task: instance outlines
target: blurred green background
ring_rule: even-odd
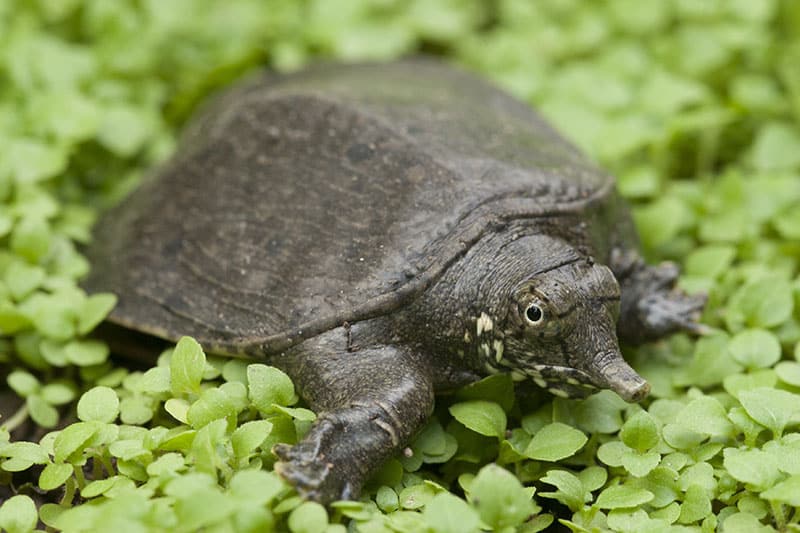
[[[73,531],[246,530],[344,531],[344,524],[360,531],[537,531],[547,527],[586,531],[798,531],[800,518],[800,190],[800,2],[789,0],[225,0],[0,0],[0,374],[9,386],[0,398],[0,527],[13,532],[48,526]],[[511,383],[499,377],[442,400],[431,424],[411,447],[415,456],[390,463],[360,501],[327,510],[298,500],[271,472],[270,443],[298,438],[313,416],[283,392],[275,410],[252,392],[257,378],[286,392],[284,379],[262,369],[208,357],[202,375],[181,386],[170,373],[206,357],[188,341],[176,354],[164,354],[155,368],[133,370],[110,358],[105,344],[85,338],[115,303],[110,295],[87,296],[75,285],[90,267],[79,252],[100,209],[122,199],[155,164],[171,154],[180,128],[207,95],[254,69],[294,70],[314,61],[379,61],[420,53],[437,55],[490,78],[536,108],[618,178],[619,190],[632,201],[646,254],[652,260],[674,259],[684,265],[683,287],[710,294],[704,320],[716,333],[697,341],[682,336],[627,352],[637,369],[653,383],[653,397],[640,406],[627,406],[607,392],[579,402],[545,397],[538,403],[515,402]],[[488,426],[475,420],[488,412]]]

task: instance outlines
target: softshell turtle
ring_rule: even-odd
[[[92,267],[87,290],[116,292],[120,301],[108,319],[115,324],[173,341],[186,334],[197,338],[210,352],[261,359],[286,371],[319,417],[300,444],[276,447],[276,469],[306,497],[325,502],[356,497],[364,480],[388,457],[405,446],[431,413],[435,391],[457,387],[493,373],[508,372],[516,380],[531,379],[557,396],[581,397],[598,388],[610,388],[630,402],[646,397],[650,386],[622,359],[618,343],[651,340],[678,330],[696,330],[703,297],[685,295],[674,288],[678,271],[673,265],[647,266],[637,254],[635,229],[611,178],[524,104],[475,76],[434,61],[416,60],[388,64],[328,65],[285,76],[270,75],[244,83],[218,98],[188,129],[176,154],[149,180],[99,222],[89,254]]]

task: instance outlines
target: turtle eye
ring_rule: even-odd
[[[544,317],[544,313],[540,306],[532,302],[525,310],[525,318],[529,325],[539,325],[543,321]]]

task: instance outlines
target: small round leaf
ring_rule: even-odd
[[[99,386],[92,389],[83,394],[78,402],[77,409],[78,418],[85,422],[92,421],[111,423],[116,419],[119,414],[119,399],[115,391],[109,387]]]
[[[505,413],[500,405],[494,402],[479,400],[462,402],[450,406],[449,410],[456,420],[460,422],[468,428],[482,435],[499,438],[503,438],[505,434],[507,421]]]
[[[36,526],[38,519],[36,507],[33,501],[30,497],[23,495],[16,495],[5,501],[0,508],[0,528],[10,533],[27,533],[32,531]]]

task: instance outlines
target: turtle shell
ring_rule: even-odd
[[[394,311],[422,292],[477,239],[513,219],[585,212],[589,205],[603,207],[614,194],[613,181],[524,104],[473,75],[428,59],[387,64],[327,65],[285,76],[265,75],[221,95],[188,129],[176,154],[127,199],[100,219],[88,255],[93,267],[85,285],[90,292],[112,291],[120,300],[110,317],[111,322],[171,340],[188,333],[220,353],[275,353],[322,331]]]

